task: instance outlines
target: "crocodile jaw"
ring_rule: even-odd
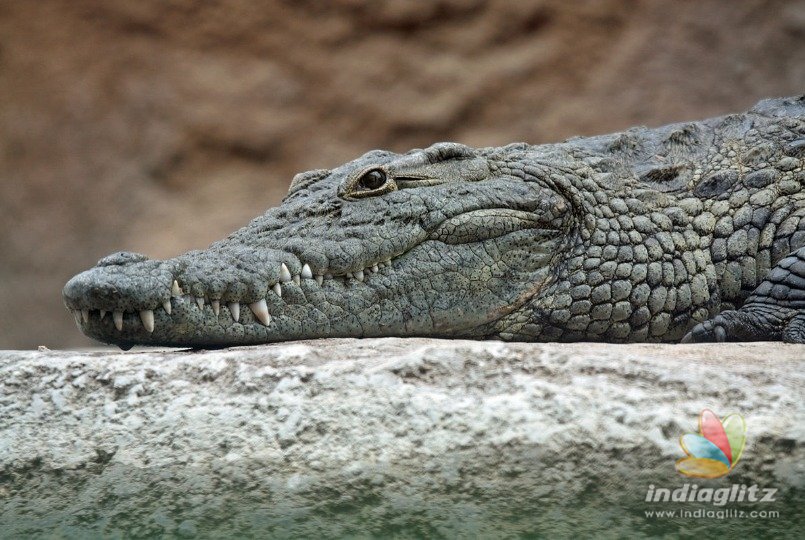
[[[314,274],[307,263],[289,265],[301,271],[292,274],[287,263],[279,263],[277,282],[267,284],[266,291],[244,299],[194,294],[191,285],[182,282],[182,258],[165,261],[142,261],[148,272],[129,267],[100,266],[77,275],[65,286],[64,298],[82,332],[99,341],[116,344],[126,349],[135,344],[172,346],[213,347],[256,344],[295,339],[413,335],[454,336],[473,335],[471,330],[511,312],[540,290],[558,245],[554,231],[536,231],[524,229],[485,242],[450,246],[454,263],[428,262],[445,243],[428,239],[397,258],[375,261],[362,269],[341,275]],[[528,268],[501,268],[498,262],[517,246],[529,248]],[[143,294],[125,294],[125,282],[129,289],[138,288]],[[473,280],[483,280],[483,285],[473,285]],[[434,291],[424,294],[426,288]]]
[[[98,340],[126,348],[135,344],[204,347],[253,344],[306,338],[421,335],[442,336],[472,336],[480,327],[511,312],[540,290],[561,241],[566,240],[568,203],[545,186],[490,172],[488,164],[480,158],[449,161],[457,145],[440,146],[430,154],[447,161],[427,161],[416,153],[405,155],[373,152],[334,171],[315,171],[295,180],[286,201],[210,248],[158,262],[137,254],[119,253],[101,260],[97,266],[72,278],[62,293],[82,332]],[[348,196],[356,174],[378,165],[401,174],[400,187],[376,197],[356,198]],[[412,176],[438,173],[439,178],[419,186]]]

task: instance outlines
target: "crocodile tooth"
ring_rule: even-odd
[[[71,312],[74,317],[76,323],[81,329],[81,315],[79,310],[71,310]]]
[[[349,273],[346,273],[344,277],[347,279],[349,279],[353,278],[353,274],[348,272]]]
[[[172,286],[171,291],[171,295],[174,296],[181,296],[182,292],[181,288],[180,288],[177,280],[174,280]]]
[[[220,311],[220,304],[219,300],[212,300],[211,303],[212,308],[215,315],[218,316]]]
[[[391,262],[391,258],[389,258],[384,261],[384,262],[387,266],[390,265]]]
[[[275,283],[272,289],[280,298],[282,295],[282,288],[280,284],[281,283]]]
[[[354,277],[359,281],[363,282],[364,280],[364,272],[361,270],[354,272]]]
[[[304,264],[301,273],[301,278],[308,279],[312,279],[313,275],[311,270],[308,264],[306,264],[308,263]]]
[[[171,313],[172,307],[170,300],[165,300],[162,304],[163,308],[168,315],[172,314]]]
[[[106,316],[107,312],[106,310],[100,310],[100,320],[104,320],[102,319]]]
[[[377,264],[374,264],[371,268],[372,272],[373,272],[377,273],[379,270],[379,268]]]
[[[204,304],[204,298],[202,297],[196,297],[195,299],[197,304],[199,308],[203,310]]]
[[[143,310],[139,312],[140,318],[142,322],[145,329],[150,333],[152,333],[154,329],[154,315],[152,310]]]
[[[261,323],[266,326],[270,325],[271,318],[269,314],[267,309],[267,305],[265,299],[262,299],[258,301],[250,304],[249,303],[249,307],[254,314]]]
[[[123,312],[121,311],[113,311],[113,318],[115,326],[116,327],[118,331],[122,331],[123,323]]]
[[[326,273],[324,276],[324,278],[330,280],[328,279],[333,279],[333,274],[329,273]]]
[[[280,272],[280,276],[279,278],[280,282],[288,282],[292,280],[289,270],[285,264],[286,263],[282,263],[281,265]]]
[[[294,275],[293,277],[293,281],[294,281],[296,285],[300,285],[301,282],[300,277],[299,275]]]
[[[240,305],[238,302],[232,302],[227,304],[234,321],[237,322],[239,321]]]
[[[89,310],[85,309],[82,309],[81,312],[81,317],[85,324],[86,323],[87,323],[89,319]]]
[[[321,286],[323,282],[324,276],[322,275],[316,275],[315,278],[316,281],[319,286]]]

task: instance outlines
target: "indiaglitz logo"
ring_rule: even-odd
[[[729,473],[739,461],[745,446],[746,436],[746,425],[743,417],[738,414],[732,414],[726,417],[722,422],[714,412],[705,408],[700,414],[699,423],[699,434],[685,434],[680,439],[680,444],[687,456],[678,460],[676,464],[676,470],[685,476],[700,478],[719,478]]]

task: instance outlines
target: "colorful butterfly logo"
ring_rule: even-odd
[[[676,470],[687,477],[706,478],[719,478],[729,473],[739,461],[745,446],[746,438],[746,424],[744,418],[738,414],[732,414],[726,417],[722,422],[714,412],[705,408],[700,414],[699,423],[699,434],[685,434],[680,439],[680,445],[687,456],[676,461]]]

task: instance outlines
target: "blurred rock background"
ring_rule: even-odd
[[[61,303],[60,290],[67,279],[112,251],[131,250],[162,258],[209,245],[279,201],[294,173],[312,168],[331,167],[378,147],[402,151],[444,139],[477,146],[498,145],[515,141],[550,142],[573,136],[615,131],[637,124],[654,125],[745,110],[761,98],[805,92],[805,1],[726,1],[532,0],[390,0],[386,1],[240,0],[6,0],[0,4],[0,306],[0,348],[88,346]]]

